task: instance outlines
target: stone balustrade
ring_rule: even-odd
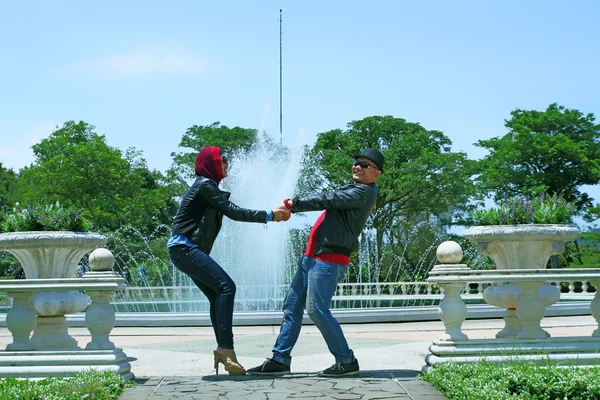
[[[382,301],[390,305],[392,301],[415,300],[441,300],[444,294],[443,287],[436,283],[430,282],[386,282],[382,283],[339,283],[332,302],[349,301]],[[146,301],[184,301],[206,302],[196,286],[132,286],[123,288],[112,296],[111,303],[116,304],[131,302],[139,303]],[[565,300],[591,300],[595,293],[589,281],[582,281],[563,278],[550,283],[562,289],[561,298]],[[483,300],[483,290],[493,282],[471,281],[464,283],[461,293],[462,298],[479,299]],[[285,285],[256,287],[258,286],[237,285],[238,297],[242,298],[244,293],[273,291],[280,294],[282,299],[289,286]],[[250,297],[248,301],[252,300],[258,302],[264,299]],[[242,301],[240,298],[235,301]]]
[[[429,274],[428,282],[440,286],[444,294],[439,307],[439,314],[445,328],[444,333],[429,348],[431,354],[427,355],[425,370],[437,364],[447,362],[474,362],[484,359],[495,362],[510,360],[527,360],[543,362],[556,362],[565,365],[600,365],[600,291],[595,289],[600,287],[600,269],[532,269],[472,270],[463,264],[444,263],[436,266]],[[547,332],[541,328],[541,321],[544,317],[547,306],[556,302],[561,298],[577,295],[575,282],[581,282],[581,292],[589,296],[594,293],[590,306],[590,313],[599,325],[590,337],[564,337],[554,338]],[[506,308],[505,327],[497,333],[495,338],[470,340],[462,331],[462,325],[467,315],[467,307],[461,294],[467,282],[480,284],[484,287],[483,298],[488,304]],[[568,282],[568,293],[561,293],[560,282]],[[438,251],[438,259],[442,262],[447,261],[444,251]],[[449,247],[459,246],[455,244]]]
[[[42,378],[50,376],[70,376],[76,373],[90,369],[109,370],[117,372],[125,379],[133,379],[134,375],[130,371],[131,367],[124,352],[110,341],[110,335],[115,323],[115,311],[110,301],[116,291],[126,287],[124,280],[111,270],[115,259],[107,249],[96,249],[90,256],[90,264],[92,271],[85,274],[82,278],[32,279],[0,281],[0,290],[13,299],[12,305],[6,317],[6,324],[14,340],[7,346],[5,351],[0,351],[0,377],[33,378]],[[79,303],[81,296],[84,300],[85,318],[86,326],[92,337],[83,350],[77,345],[77,341],[69,334],[64,311],[81,307],[67,304],[72,300]],[[40,322],[44,326],[40,330]]]
[[[30,338],[31,333],[36,325],[36,313],[32,305],[32,298],[38,293],[45,292],[78,291],[84,290],[91,299],[91,303],[86,310],[86,325],[92,336],[91,342],[87,345],[85,349],[115,349],[114,344],[107,338],[114,326],[115,312],[109,301],[115,291],[125,285],[117,282],[112,278],[85,279],[75,278],[72,279],[33,279],[0,281],[0,289],[13,299],[13,304],[6,317],[6,324],[13,337],[13,342],[7,345],[6,350],[22,351],[27,350],[38,350]],[[75,342],[66,330],[54,333],[56,335],[66,335]],[[76,345],[67,349],[80,349]]]

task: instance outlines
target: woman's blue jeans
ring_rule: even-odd
[[[188,275],[209,300],[210,308],[210,316],[218,346],[225,349],[234,349],[233,342],[232,319],[236,287],[234,282],[224,270],[207,254],[195,247],[191,248],[183,245],[169,247],[170,257],[173,263],[179,270]]]
[[[347,273],[347,266],[329,263],[303,256],[300,261],[297,270],[285,299],[283,307],[284,317],[277,340],[273,348],[273,360],[287,365],[291,365],[291,352],[298,338],[301,329],[304,310],[306,308],[310,317],[320,331],[330,351],[334,356],[337,363],[350,363],[354,361],[354,355],[348,345],[338,321],[331,314],[329,308],[338,283],[342,280]]]

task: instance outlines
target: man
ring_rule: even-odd
[[[286,199],[280,208],[285,208],[293,212],[325,210],[315,223],[310,233],[306,250],[300,261],[283,306],[284,317],[277,340],[273,348],[273,357],[268,359],[260,366],[247,370],[248,375],[284,375],[290,373],[291,353],[301,330],[304,308],[306,308],[310,317],[320,331],[336,361],[332,366],[319,373],[319,376],[334,377],[359,375],[359,364],[348,344],[337,320],[331,315],[329,307],[338,283],[346,275],[351,253],[358,250],[358,238],[365,225],[376,200],[378,189],[375,183],[377,179],[383,172],[384,158],[379,150],[368,148],[355,158],[352,172],[354,183],[332,191],[300,198]]]
[[[122,269],[122,275],[125,280],[126,285],[129,286],[130,286],[130,276],[131,278],[130,272],[127,266],[123,266]]]

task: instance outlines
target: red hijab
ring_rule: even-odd
[[[201,176],[209,178],[216,182],[217,186],[223,177],[223,173],[220,148],[213,146],[209,146],[202,149],[197,155],[195,163],[195,173],[197,176]]]

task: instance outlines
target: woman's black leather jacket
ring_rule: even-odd
[[[331,253],[349,255],[353,252],[358,250],[358,238],[365,225],[377,198],[378,188],[375,184],[354,183],[340,188],[336,190],[299,198],[294,198],[292,202],[292,212],[327,210],[326,216],[316,232],[316,245],[315,254]]]
[[[209,254],[221,227],[223,214],[236,221],[266,223],[267,212],[242,208],[229,201],[229,192],[220,191],[215,182],[205,177],[198,177],[181,200],[179,208],[176,214],[172,228],[172,235],[184,235],[194,243],[198,245],[201,250]]]

